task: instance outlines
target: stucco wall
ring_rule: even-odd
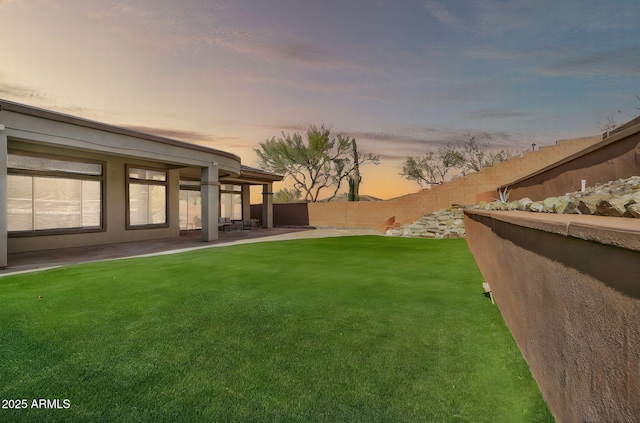
[[[7,136],[0,130],[0,210],[7,210],[8,203],[7,198]],[[0,213],[0,268],[7,266],[7,255],[8,251],[7,246],[7,241],[8,237],[7,232],[7,227],[8,223],[7,218],[7,213]]]
[[[586,180],[587,186],[593,186],[611,181],[636,175],[640,175],[640,125],[636,124],[619,131],[597,144],[558,163],[532,175],[507,184],[511,190],[510,199],[515,200],[528,197],[534,200],[541,200],[549,197],[562,195],[566,193],[580,190],[582,180]]]
[[[287,204],[273,204],[273,226],[309,226],[308,203],[289,203]],[[262,221],[263,217],[263,213],[262,204],[251,205],[251,218]]]
[[[476,204],[480,201],[492,201],[491,198],[496,196],[496,188],[501,185],[527,175],[548,165],[571,155],[600,141],[601,137],[588,137],[557,141],[555,145],[528,152],[520,157],[514,157],[507,161],[473,174],[450,181],[442,185],[391,200],[374,202],[309,203],[308,208],[309,225],[318,226],[360,228],[373,228],[383,232],[390,228],[413,222],[424,215],[453,204]],[[274,220],[278,225],[293,224],[286,222],[286,217],[279,218],[278,211],[274,209]]]
[[[522,212],[467,212],[465,217],[466,239],[485,279],[489,283],[498,306],[556,419],[568,422],[633,422],[640,416],[640,279],[640,227],[633,219],[610,218],[590,216],[543,216]]]

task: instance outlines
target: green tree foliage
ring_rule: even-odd
[[[454,148],[447,146],[438,148],[437,156],[432,150],[421,157],[408,157],[403,165],[403,169],[401,174],[404,178],[418,183],[421,187],[425,185],[438,185],[444,183],[446,175],[453,169],[462,167],[465,158]]]
[[[343,134],[332,136],[330,130],[323,125],[319,128],[313,125],[306,132],[307,143],[304,142],[302,137],[298,132],[292,135],[283,133],[281,138],[271,138],[259,144],[260,148],[255,150],[259,160],[259,166],[264,170],[282,175],[293,180],[293,186],[295,190],[300,190],[305,201],[316,202],[321,192],[326,189],[333,193],[328,200],[335,197],[345,179],[352,175],[356,165],[351,153],[355,140]],[[379,155],[359,153],[359,161],[358,166],[366,162],[379,163]]]
[[[302,194],[301,190],[297,189],[293,189],[289,190],[288,188],[283,188],[274,194],[273,203],[279,204],[288,203],[293,203],[301,201]]]
[[[499,162],[504,161],[515,155],[510,151],[505,149],[495,152],[486,153],[486,148],[478,144],[475,137],[471,137],[467,142],[459,143],[454,146],[449,145],[439,148],[437,154],[431,150],[420,157],[410,156],[405,160],[401,174],[405,179],[416,182],[422,187],[426,185],[438,185],[445,182],[447,174],[453,170],[459,170],[463,176],[473,172],[477,172],[486,167],[490,167]]]
[[[463,157],[464,163],[460,169],[463,176],[469,173],[475,172],[479,172],[482,168],[491,167],[497,163],[505,161],[514,156],[514,153],[509,150],[503,149],[496,152],[491,152],[487,153],[485,147],[479,145],[474,137],[471,137],[467,142],[458,144],[455,149]]]

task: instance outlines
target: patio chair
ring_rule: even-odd
[[[220,219],[219,217],[218,228],[223,230],[225,232],[230,232],[231,228],[231,222],[229,218],[227,218],[221,217]]]

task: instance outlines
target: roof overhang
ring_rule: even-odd
[[[240,175],[233,177],[225,177],[221,178],[221,182],[238,183],[250,184],[257,185],[276,182],[282,181],[285,176],[270,173],[257,169],[242,165],[241,168]]]
[[[4,132],[9,139],[62,148],[68,148],[101,153],[139,158],[163,162],[175,166],[199,166],[218,165],[220,169],[237,176],[240,172],[241,160],[239,156],[228,152],[182,141],[64,114],[12,102],[0,99],[0,115],[5,126]]]
[[[242,165],[240,157],[228,152],[161,136],[34,107],[0,99],[0,112],[2,112],[2,124],[6,123],[6,134],[10,139],[26,141],[32,143],[124,156],[160,161],[177,168],[201,167],[216,164],[221,174],[221,180],[236,183],[261,184],[282,181],[283,176],[266,172],[262,170]]]

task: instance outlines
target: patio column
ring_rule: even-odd
[[[8,246],[7,248],[8,237],[7,233],[8,229],[7,212],[8,201],[7,176],[7,136],[0,129],[0,268],[3,268],[7,266],[7,260]]]
[[[263,188],[262,217],[262,223],[264,228],[273,228],[273,200],[272,183],[263,184]]]
[[[251,219],[250,200],[250,184],[242,184],[242,220],[246,221]]]
[[[218,169],[217,162],[201,170],[201,190],[202,224],[201,237],[202,241],[207,242],[218,239],[219,198],[220,188],[220,184],[218,181]]]

